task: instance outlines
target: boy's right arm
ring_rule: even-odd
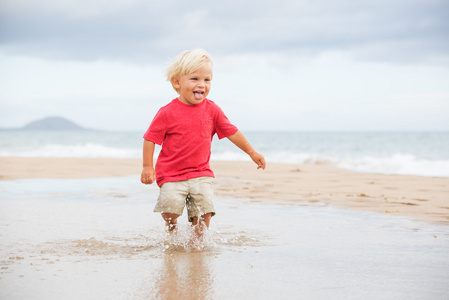
[[[145,184],[152,184],[156,179],[156,173],[153,166],[153,158],[155,146],[155,143],[152,142],[147,140],[144,140],[143,149],[143,168],[141,176],[141,182]]]

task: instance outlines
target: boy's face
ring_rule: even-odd
[[[178,99],[182,102],[189,105],[195,105],[199,104],[206,98],[209,93],[211,85],[212,75],[212,67],[210,63],[207,63],[199,69],[192,73],[172,78],[172,83],[174,87],[179,91],[179,95]]]

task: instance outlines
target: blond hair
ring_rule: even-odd
[[[166,73],[167,81],[171,81],[174,77],[178,77],[195,72],[202,67],[207,63],[210,63],[212,66],[212,59],[209,53],[202,49],[197,49],[193,50],[188,50],[184,51],[177,55],[167,68]],[[175,87],[174,89],[179,93],[179,92]]]

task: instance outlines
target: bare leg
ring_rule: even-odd
[[[199,218],[198,216],[194,218],[192,222],[192,226],[195,226],[195,237],[200,241],[203,236],[204,232],[209,228],[210,222],[212,215],[211,213],[206,213],[208,214],[201,215]]]
[[[168,213],[161,213],[162,216],[165,221],[165,224],[169,233],[175,233],[177,230],[177,219],[179,216],[178,214]]]

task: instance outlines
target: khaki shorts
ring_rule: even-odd
[[[187,206],[188,218],[191,223],[195,217],[208,213],[212,213],[212,216],[215,215],[215,211],[213,203],[214,190],[213,189],[213,177],[199,177],[181,181],[169,182],[164,183],[160,188],[160,192],[154,212],[165,213],[172,213],[182,215],[185,206]]]

